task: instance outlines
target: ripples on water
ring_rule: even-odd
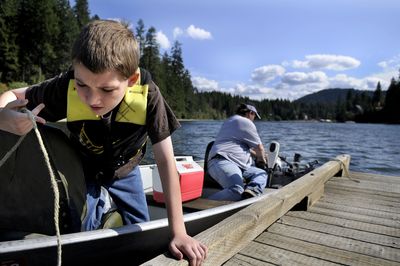
[[[350,170],[400,176],[400,125],[365,124],[345,123],[294,122],[270,122],[256,121],[256,125],[265,147],[273,140],[280,142],[280,154],[292,160],[294,153],[301,153],[304,162],[311,161],[316,159],[322,164],[341,154],[349,154],[351,157]],[[195,160],[203,160],[206,145],[214,139],[223,121],[182,121],[182,127],[175,132],[172,137],[174,146],[175,155],[192,155]],[[152,156],[151,147],[148,147],[148,154],[143,163],[152,162]]]

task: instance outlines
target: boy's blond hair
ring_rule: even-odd
[[[86,25],[82,30],[75,42],[72,51],[72,57],[73,63],[81,63],[91,71],[94,73],[101,73],[110,70],[114,70],[125,78],[129,78],[137,70],[139,63],[139,49],[133,33],[128,27],[128,26],[116,21],[108,20],[94,20]]]

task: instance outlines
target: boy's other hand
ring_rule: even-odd
[[[28,102],[26,99],[20,100],[19,99],[8,103],[4,108],[0,109],[0,129],[17,135],[21,135],[21,136],[26,134],[33,128],[33,124],[31,120],[29,115],[20,111],[20,109],[25,108]],[[37,106],[31,111],[33,115],[36,122],[44,124],[46,123],[45,119],[41,118],[42,117],[37,116],[41,110],[45,107],[43,103]]]

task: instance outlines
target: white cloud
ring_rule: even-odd
[[[294,60],[290,63],[284,62],[294,68],[303,68],[322,69],[326,69],[330,70],[341,71],[356,68],[361,64],[360,61],[352,57],[339,55],[321,54],[317,54],[313,55],[307,55],[305,61]]]
[[[384,69],[381,73],[377,73],[371,76],[384,80],[386,80],[388,85],[387,86],[389,85],[391,79],[394,77],[396,78],[399,77],[400,61],[400,54],[397,55],[390,59],[379,62],[377,65]],[[382,83],[381,81],[381,85],[383,85]]]
[[[173,38],[176,39],[181,36],[188,37],[193,39],[202,40],[212,39],[212,34],[208,31],[205,30],[201,28],[196,27],[193,25],[191,25],[184,30],[183,29],[179,27],[175,27],[173,30]]]
[[[359,90],[375,90],[378,82],[380,82],[382,87],[382,89],[386,89],[389,85],[389,81],[381,78],[377,76],[370,76],[360,79],[348,76],[344,74],[339,74],[329,79],[329,87],[332,88],[353,88]]]
[[[362,86],[362,79],[358,79],[353,77],[348,76],[345,74],[339,74],[329,79],[331,88],[351,88],[360,89]]]
[[[317,72],[304,73],[306,72],[292,72],[284,74],[282,78],[282,82],[291,85],[297,85],[311,83],[325,83],[327,79],[327,77],[325,73],[320,71],[315,71]]]
[[[186,30],[187,35],[194,39],[198,39],[202,40],[207,39],[212,39],[212,37],[211,33],[203,29],[195,27],[194,25],[190,25]]]
[[[192,77],[192,82],[194,86],[195,87],[200,91],[218,91],[218,82],[217,82],[213,80],[209,80],[205,78],[201,77]]]
[[[289,86],[286,84],[281,83],[279,86],[273,88],[271,87],[260,86],[256,85],[238,84],[231,88],[229,92],[235,95],[247,96],[251,99],[257,100],[270,99],[285,99],[294,100],[303,96],[310,93],[323,89],[322,87],[318,86],[318,84],[306,85],[293,86]]]
[[[161,48],[165,49],[169,49],[171,46],[170,42],[168,38],[162,31],[158,31],[156,34],[156,40],[160,46]]]
[[[235,93],[238,94],[245,94],[248,89],[245,84],[241,83],[240,83],[236,85],[234,89]]]
[[[290,65],[294,68],[309,68],[309,63],[310,62],[306,61],[293,60],[292,64]]]
[[[281,76],[285,73],[285,69],[282,66],[278,65],[267,65],[254,69],[251,75],[252,82],[253,81],[259,84],[263,84],[270,81],[275,79],[277,76]]]
[[[382,67],[384,69],[396,69],[396,70],[400,68],[400,54],[399,54],[390,59],[382,61],[378,63],[378,66]]]
[[[173,31],[173,38],[175,39],[184,34],[183,30],[181,28],[177,27],[175,27]]]

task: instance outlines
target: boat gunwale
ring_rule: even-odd
[[[125,225],[117,228],[107,229],[99,229],[91,231],[79,232],[60,235],[61,245],[68,245],[95,240],[99,240],[107,238],[125,235],[157,229],[161,228],[168,227],[168,218],[161,218],[161,219],[129,225]],[[56,247],[57,245],[57,236],[41,236],[39,237],[31,238],[27,239],[6,241],[0,242],[0,254],[5,254],[14,252],[18,252],[43,248]],[[184,214],[184,221],[185,223],[213,216],[237,209],[241,209],[258,201],[268,197],[277,192],[273,191],[268,191],[263,195],[211,208],[190,213]]]

